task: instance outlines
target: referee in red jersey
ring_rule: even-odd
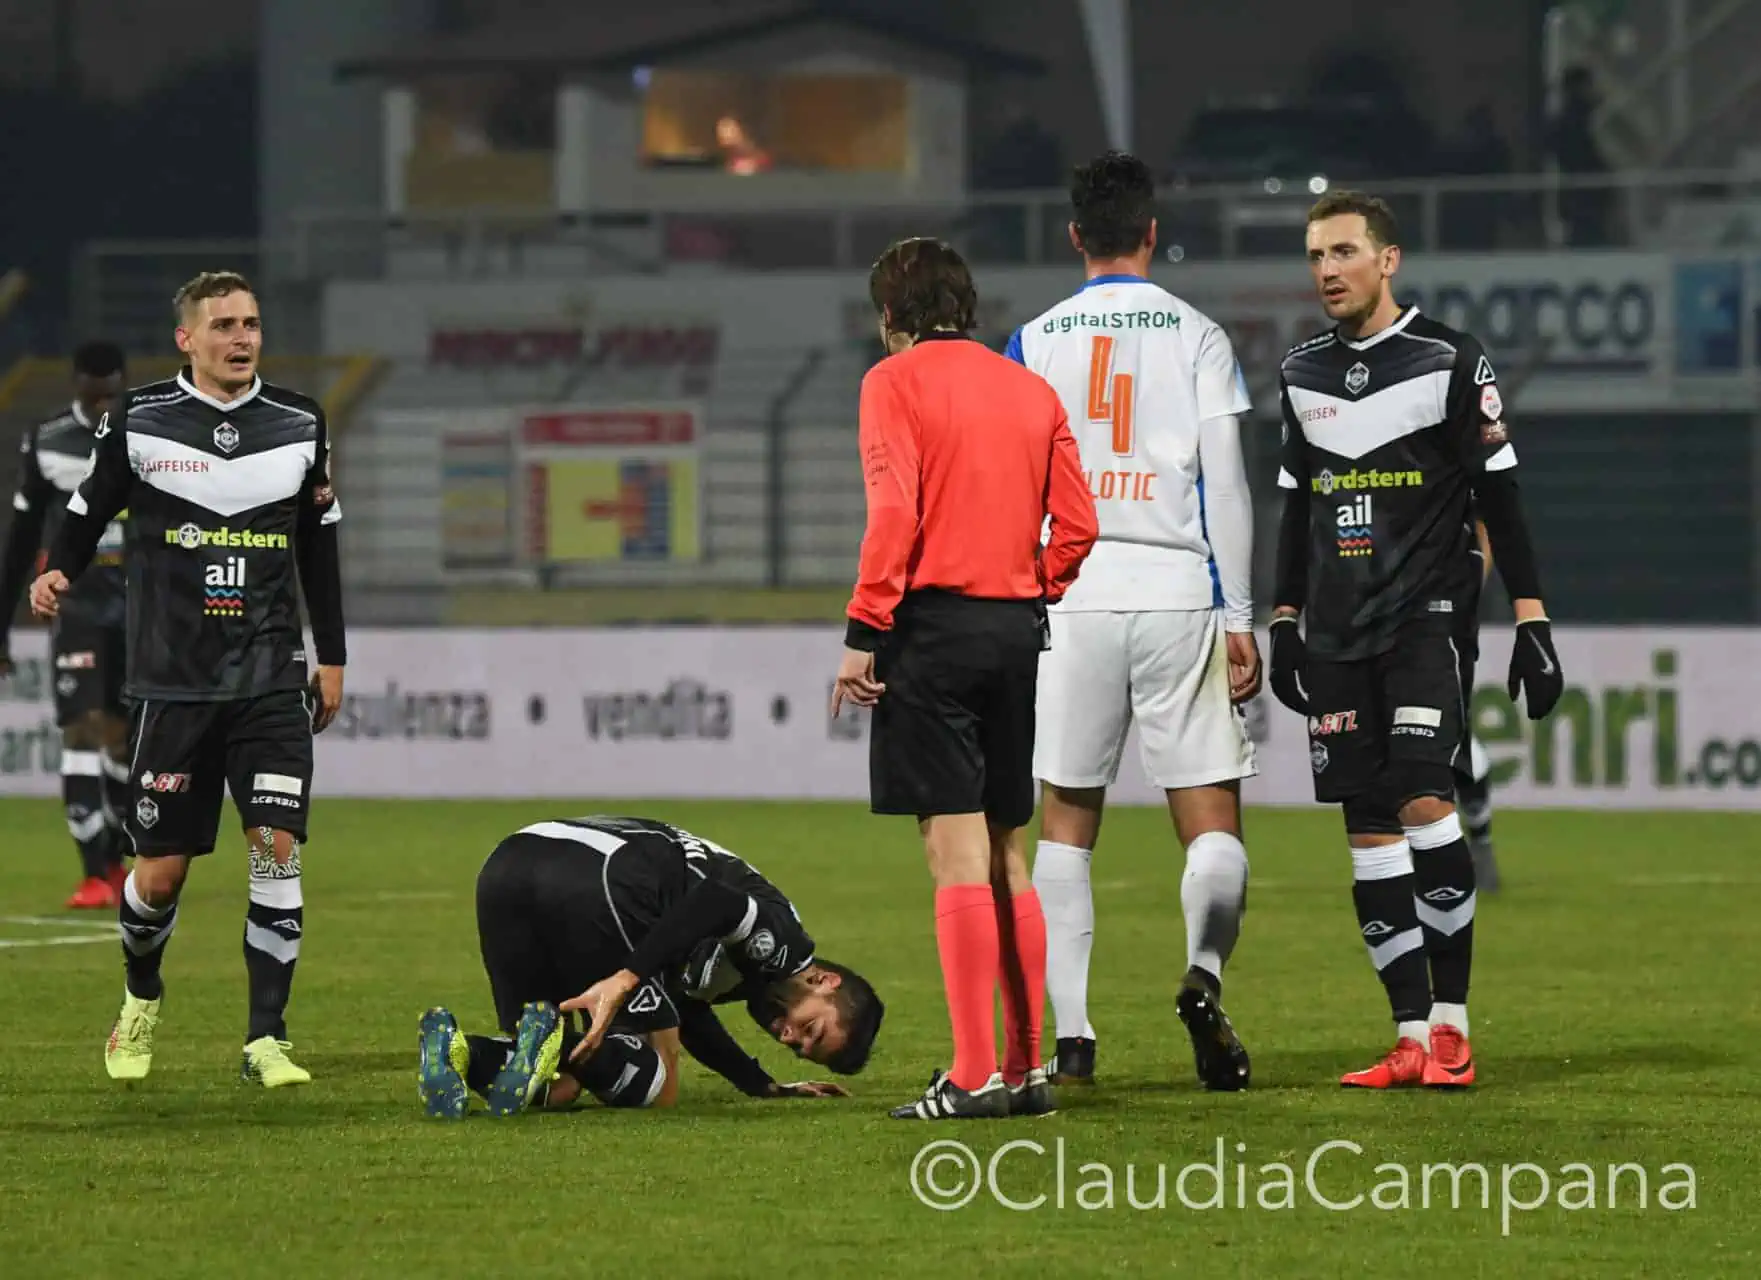
[[[865,375],[860,397],[860,443],[867,495],[867,523],[832,710],[846,700],[874,708],[870,748],[871,809],[876,813],[917,817],[936,886],[936,932],[954,1040],[952,1068],[935,1074],[923,1096],[891,1112],[895,1118],[928,1120],[1049,1113],[1054,1101],[1039,1059],[1046,951],[1045,920],[1026,867],[1022,834],[1036,806],[1032,759],[1038,660],[1045,643],[1045,604],[1063,597],[1099,533],[1096,511],[1059,398],[1043,379],[970,338],[977,296],[968,268],[952,247],[932,239],[910,239],[891,245],[871,270],[870,291],[889,355]],[[1007,1053],[999,1071],[995,1018],[998,987],[1002,984]],[[1050,541],[1040,542],[1049,515]]]

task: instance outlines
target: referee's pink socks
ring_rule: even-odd
[[[1016,1005],[1006,968],[1002,979],[1005,1035],[1005,1063],[1003,1069],[1005,1082],[1012,1086],[1019,1085],[1028,1070],[1041,1064],[1041,1048],[1047,972],[1047,924],[1037,891],[1031,888],[1013,896],[1013,928],[1016,966],[1024,979],[1024,992],[1027,1005],[1025,1015]]]
[[[997,1070],[996,1022],[995,1018],[1000,962],[999,930],[992,888],[988,883],[941,887],[936,892],[936,931],[954,1044],[954,1061],[949,1076],[956,1087],[971,1091],[982,1087]]]

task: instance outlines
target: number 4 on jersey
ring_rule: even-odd
[[[1133,380],[1132,375],[1112,372],[1115,338],[1098,334],[1093,338],[1087,410],[1089,422],[1110,424],[1112,432],[1112,447],[1115,454],[1122,457],[1133,455]]]

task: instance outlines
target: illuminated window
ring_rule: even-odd
[[[903,76],[884,74],[761,75],[657,69],[651,72],[643,100],[643,160],[650,166],[716,169],[746,175],[778,170],[805,172],[903,172],[907,161],[907,86]]]

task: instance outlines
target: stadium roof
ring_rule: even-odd
[[[824,33],[853,33],[939,56],[977,71],[1040,75],[1047,69],[1040,59],[960,36],[912,15],[898,0],[881,8],[854,0],[816,0],[742,5],[742,16],[730,22],[726,4],[678,3],[622,7],[619,21],[610,24],[577,0],[553,0],[543,12],[523,15],[517,29],[491,28],[399,47],[392,51],[344,60],[336,68],[337,79],[389,78],[422,73],[486,72],[508,70],[589,73],[625,73],[636,67],[668,64],[772,37],[816,29]]]

